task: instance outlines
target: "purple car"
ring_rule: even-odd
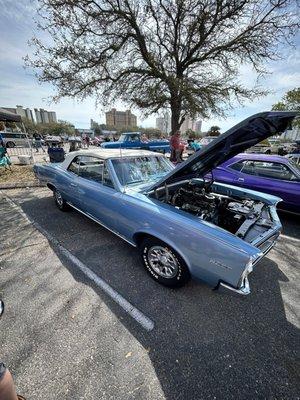
[[[300,213],[300,169],[298,165],[285,157],[261,154],[239,154],[219,166],[213,170],[213,176],[215,181],[231,184],[253,190],[263,192],[280,197],[283,201],[278,204],[278,208],[289,212]]]

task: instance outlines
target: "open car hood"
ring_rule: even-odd
[[[251,147],[272,135],[284,132],[290,125],[292,121],[299,113],[291,111],[271,111],[256,114],[244,120],[227,131],[205,147],[198,151],[153,185],[148,190],[153,190],[167,184],[174,182],[197,177],[202,177],[227,160]]]

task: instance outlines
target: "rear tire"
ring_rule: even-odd
[[[70,207],[63,198],[60,192],[56,189],[54,189],[53,192],[53,194],[56,206],[58,207],[60,211],[69,211],[70,209]]]
[[[179,254],[171,247],[159,239],[153,238],[145,238],[140,246],[140,251],[143,263],[147,271],[156,282],[168,287],[182,287],[190,278],[190,274],[187,265]]]
[[[10,141],[6,143],[6,147],[8,148],[12,148],[15,147],[15,143],[14,142],[10,142]]]

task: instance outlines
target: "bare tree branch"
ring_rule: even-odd
[[[257,87],[245,87],[238,81],[240,64],[249,64],[260,74],[265,73],[265,61],[280,58],[280,45],[292,43],[293,36],[299,27],[297,2],[292,0],[40,0],[39,27],[49,35],[51,42],[45,43],[35,38],[31,42],[35,49],[34,56],[26,59],[26,65],[35,68],[40,82],[50,82],[57,88],[55,99],[67,96],[82,98],[94,95],[99,103],[107,105],[119,99],[133,106],[139,107],[146,116],[162,108],[170,106],[172,114],[172,131],[178,129],[187,115],[207,117],[212,114],[224,115],[234,100],[252,99],[265,93]]]

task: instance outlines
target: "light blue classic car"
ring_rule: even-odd
[[[84,150],[69,154],[63,163],[48,165],[35,165],[34,169],[38,179],[46,184],[53,191],[56,204],[60,210],[64,211],[72,207],[113,232],[134,246],[139,248],[144,266],[152,278],[160,283],[171,287],[183,285],[191,277],[204,281],[216,288],[222,286],[241,294],[250,294],[248,276],[254,266],[274,245],[281,231],[281,225],[276,212],[276,204],[281,200],[273,196],[208,180],[203,177],[223,162],[275,133],[284,131],[296,114],[292,112],[265,112],[250,117],[225,133],[175,168],[163,155],[143,150],[129,150],[109,149]]]
[[[120,137],[118,141],[114,142],[105,142],[101,144],[101,148],[111,149],[116,148],[136,149],[151,150],[149,151],[161,152],[163,153],[170,152],[170,145],[169,140],[163,139],[165,140],[148,140],[144,141],[140,132],[126,132],[128,133],[123,133]]]

